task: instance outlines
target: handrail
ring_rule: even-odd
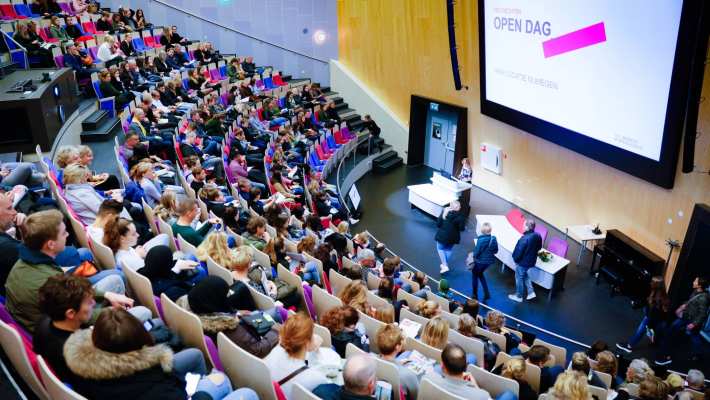
[[[7,40],[8,37],[19,49],[20,49],[26,53],[27,53],[27,49],[14,39],[14,37],[7,32],[3,31],[3,33]]]
[[[155,2],[198,19],[217,26],[240,35],[244,36],[257,41],[300,56],[326,64],[329,64],[328,60],[326,60],[303,53],[286,47],[281,45],[270,42],[262,38],[243,32],[231,27],[222,24],[218,22],[173,5],[160,0],[149,0]]]

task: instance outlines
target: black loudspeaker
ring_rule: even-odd
[[[702,2],[700,14],[698,14],[699,22],[697,32],[695,36],[695,55],[691,65],[688,100],[686,110],[684,131],[682,173],[691,173],[694,169],[694,157],[697,125],[706,59],[706,54],[710,32],[710,4],[707,2]]]
[[[703,204],[696,204],[684,239],[681,251],[671,282],[669,289],[669,294],[674,305],[678,305],[687,300],[692,291],[692,283],[695,278],[699,276],[710,277],[710,271],[707,254],[710,241],[710,206]]]
[[[448,32],[452,70],[455,88],[457,91],[462,89],[463,87],[461,83],[458,59],[456,42],[455,27],[454,8],[455,0],[446,0],[447,10]]]

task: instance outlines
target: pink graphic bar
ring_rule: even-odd
[[[606,36],[604,22],[601,22],[546,41],[542,43],[543,47],[544,57],[547,58],[562,54],[607,41]]]

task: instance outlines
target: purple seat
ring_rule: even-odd
[[[154,301],[160,317],[164,322],[165,320],[162,304],[161,300],[159,296],[154,296]]]
[[[211,359],[214,364],[214,368],[220,371],[224,371],[219,355],[217,347],[212,339],[208,336],[204,334],[204,340],[209,354]]]
[[[548,229],[544,226],[536,224],[534,231],[540,234],[542,241],[543,247],[545,244],[546,238],[548,233]]]
[[[58,68],[64,68],[64,55],[59,55],[54,57],[55,64],[57,67]]]
[[[548,246],[547,245],[547,250],[551,253],[563,258],[566,258],[567,253],[568,249],[568,245],[567,241],[559,237],[553,236]]]
[[[9,325],[16,327],[21,336],[22,336],[30,343],[32,343],[32,337],[22,326],[17,323],[6,308],[4,304],[0,304],[0,320]]]

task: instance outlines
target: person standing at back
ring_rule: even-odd
[[[441,261],[440,268],[440,273],[443,274],[449,271],[448,262],[451,256],[453,250],[453,246],[460,242],[460,231],[464,231],[466,219],[465,216],[461,211],[461,206],[458,201],[454,201],[442,212],[437,221],[438,229],[435,238],[437,251]]]
[[[539,233],[535,232],[535,220],[527,219],[524,224],[525,228],[523,235],[518,241],[513,252],[512,257],[516,264],[515,276],[516,282],[516,293],[508,296],[511,300],[518,302],[522,302],[524,298],[528,300],[533,300],[536,296],[528,273],[529,269],[535,266],[538,253],[542,248],[542,238]],[[527,297],[525,297],[525,290],[527,287]]]
[[[475,247],[472,253],[473,263],[471,266],[473,289],[473,297],[478,300],[478,282],[479,279],[484,292],[484,301],[490,298],[490,294],[484,272],[489,266],[495,262],[495,255],[498,251],[498,246],[496,237],[491,234],[492,230],[490,223],[483,223],[481,229],[481,235],[478,236]]]

